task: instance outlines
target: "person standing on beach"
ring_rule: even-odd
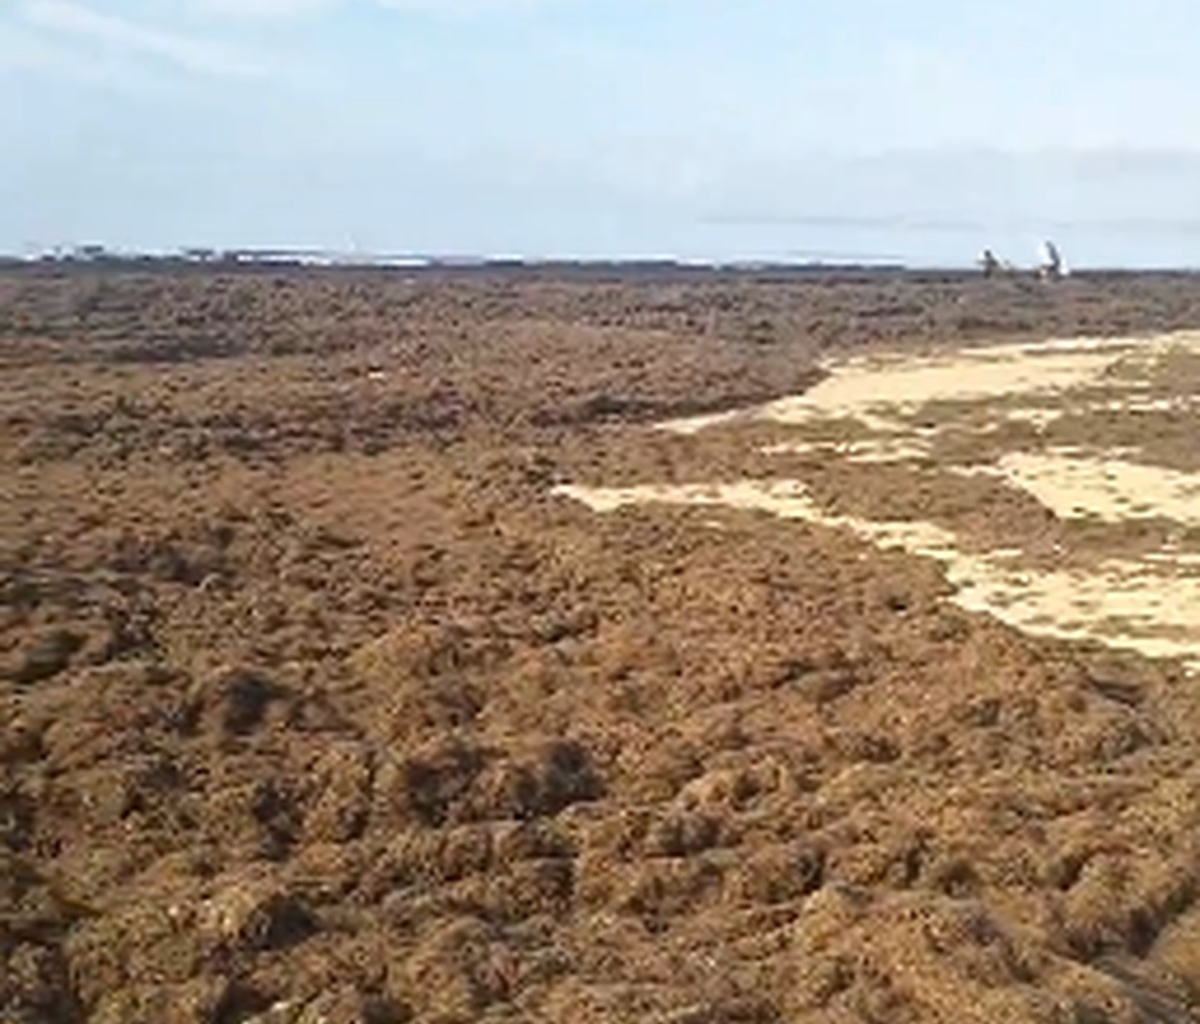
[[[1042,243],[1041,250],[1041,257],[1039,267],[1039,273],[1043,280],[1057,280],[1063,276],[1063,268],[1061,255],[1056,245],[1051,240],[1047,240]]]
[[[990,248],[985,248],[979,258],[979,263],[986,278],[994,277],[999,271],[1001,267],[1000,262]]]

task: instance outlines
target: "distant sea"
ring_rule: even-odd
[[[212,252],[238,252],[248,259],[325,264],[365,263],[416,267],[434,261],[468,266],[495,260],[518,262],[591,261],[616,262],[672,261],[701,266],[777,264],[800,265],[868,265],[955,269],[974,267],[984,247],[1015,268],[1034,268],[1044,239],[1054,240],[1070,269],[1200,270],[1200,223],[1184,221],[1034,222],[992,225],[962,221],[939,222],[900,217],[809,217],[789,219],[746,218],[700,221],[646,220],[642,222],[599,221],[575,227],[568,242],[557,239],[558,231],[534,232],[526,239],[475,240],[447,247],[427,238],[376,247],[334,248],[299,243],[234,246],[211,245]],[[114,245],[104,250],[110,255],[126,257],[143,253],[157,257],[180,255],[183,247]],[[73,246],[59,246],[57,252],[71,253]],[[29,257],[35,250],[26,246],[22,251]]]
[[[1042,241],[1054,240],[1070,266],[1079,268],[1200,269],[1200,224],[1188,222],[1054,222],[1001,225],[961,222],[932,223],[895,218],[866,220],[805,218],[789,221],[742,221],[710,224],[710,246],[725,251],[752,250],[754,254],[771,260],[849,262],[901,264],[916,268],[955,268],[972,266],[984,248],[989,248],[1002,260],[1022,268],[1036,266]]]

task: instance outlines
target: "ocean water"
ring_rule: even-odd
[[[1069,268],[1200,269],[1200,226],[1187,223],[1144,223],[1049,222],[1012,225],[962,222],[934,224],[897,217],[856,222],[846,219],[805,219],[783,222],[709,224],[687,233],[676,255],[728,259],[755,259],[791,262],[852,262],[901,264],[906,266],[956,268],[974,266],[983,249],[988,247],[1003,261],[1027,270],[1038,265],[1042,241],[1054,240]]]

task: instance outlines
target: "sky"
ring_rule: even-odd
[[[986,244],[1018,265],[1030,263],[1043,236],[1054,238],[1074,265],[1200,265],[1200,5],[1193,0],[1011,0],[995,5],[948,0],[231,0],[0,0],[0,251],[22,253],[87,242],[125,248],[296,246],[352,252],[717,259],[894,259],[917,264],[968,264]]]

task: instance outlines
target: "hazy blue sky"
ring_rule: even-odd
[[[804,256],[872,255],[962,263],[989,242],[1018,262],[1028,262],[1043,234],[1054,235],[1076,263],[1200,263],[1200,4],[1193,0],[804,0],[0,0],[0,249],[94,240],[122,246],[295,244],[351,249],[563,255]]]

